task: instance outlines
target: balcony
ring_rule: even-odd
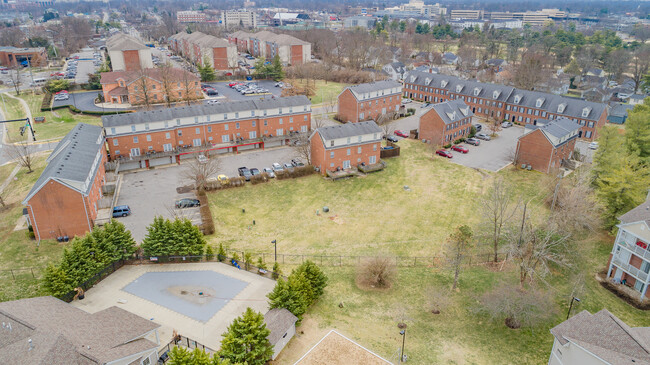
[[[648,273],[646,273],[629,264],[630,263],[625,263],[621,261],[619,256],[613,256],[613,264],[615,265],[627,273],[644,282],[646,282],[648,278]]]
[[[623,247],[627,249],[636,255],[646,260],[646,261],[650,261],[650,251],[638,246],[635,242],[629,242],[625,239],[621,239],[616,243]]]

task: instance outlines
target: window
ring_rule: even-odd
[[[240,123],[238,122],[236,123],[235,124],[236,129],[240,129]]]
[[[594,126],[594,122],[590,121],[589,123],[588,121],[588,127],[593,128]]]
[[[362,119],[364,119],[364,113],[360,113],[360,114],[359,118]]]
[[[120,151],[118,150],[116,150],[115,153],[115,155],[120,155]]]
[[[229,135],[222,135],[222,142],[225,143],[229,142]]]
[[[360,154],[362,153],[362,148],[360,145],[357,149],[357,153]]]
[[[290,123],[293,123],[293,117],[290,117],[289,120]]]
[[[301,132],[306,133],[308,131],[308,127],[306,125],[302,125],[304,126],[301,126]]]
[[[264,120],[264,126],[268,126],[268,120]]]
[[[284,113],[282,112],[282,108],[279,108],[279,114],[280,114]]]
[[[376,162],[376,156],[372,155],[374,156],[370,156],[369,159],[369,163],[371,164],[375,164]]]
[[[645,285],[641,280],[636,280],[634,287],[635,289],[636,290],[640,292],[644,290],[643,289]]]
[[[184,144],[183,140],[179,140],[178,144],[179,142],[179,145],[183,146],[181,145],[185,145]]]
[[[650,273],[650,262],[646,261],[644,261],[641,266],[641,271],[645,272],[646,273]]]
[[[118,140],[114,138],[113,140],[113,144],[114,146],[118,146]]]
[[[351,155],[351,150],[349,147],[347,150],[347,155]]]
[[[249,133],[249,139],[253,139],[257,138],[256,135],[256,131],[252,131],[250,132]]]
[[[166,152],[170,152],[172,150],[172,146],[169,142],[168,144],[163,144],[163,151]]]
[[[178,136],[182,136],[182,130],[178,130]]]
[[[138,137],[136,136],[134,136],[133,139],[133,143],[139,143]]]
[[[347,144],[350,144],[351,142],[351,137],[348,137],[347,140]]]
[[[255,110],[252,110],[251,112],[251,116],[255,116]]]
[[[228,119],[228,114],[226,113],[224,113],[223,118],[224,120]]]
[[[590,131],[586,131],[585,136],[585,138],[591,138],[592,136],[592,132]]]
[[[199,122],[199,117],[198,116],[194,118],[194,122],[197,123]]]
[[[212,127],[210,126],[209,127],[208,125],[207,130],[210,134],[212,131]]]
[[[132,148],[130,153],[132,157],[133,156],[140,156],[140,149],[138,148]]]
[[[179,98],[182,97],[182,94],[179,90],[178,95]]]
[[[136,128],[133,124],[131,127],[131,131],[134,132],[136,131]]]
[[[343,160],[343,167],[344,169],[348,169],[352,166],[351,165],[349,160],[345,160],[344,162]]]
[[[283,134],[283,129],[276,129],[276,136],[282,136]]]
[[[193,145],[196,147],[201,146],[202,142],[200,138],[196,139],[193,139]]]
[[[210,115],[207,115],[206,117],[206,121],[208,121],[208,123],[211,119]]]
[[[335,153],[333,151],[331,152],[330,153],[330,158],[334,158]]]
[[[235,112],[235,118],[238,119],[239,117],[239,113],[237,112]]]
[[[229,130],[229,125],[227,124],[224,125],[224,129],[225,131]]]
[[[146,140],[149,142],[153,141],[152,140],[151,135],[146,135]]]
[[[330,141],[330,147],[333,147],[334,145],[334,141],[332,141],[334,140]]]
[[[176,124],[178,127],[181,123],[180,119],[176,119]]]
[[[279,118],[279,124],[282,125],[283,123],[283,119],[281,118]]]

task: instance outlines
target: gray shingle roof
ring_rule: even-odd
[[[90,314],[53,297],[38,297],[0,303],[0,317],[22,330],[12,332],[8,335],[4,334],[0,347],[0,358],[3,362],[9,358],[11,364],[32,364],[36,363],[59,364],[103,364],[145,351],[156,349],[157,345],[153,342],[139,338],[159,327],[159,325],[117,307],[111,307],[94,314]],[[33,350],[29,350],[28,338],[32,339]],[[44,362],[34,361],[43,358]]]
[[[198,116],[253,110],[260,110],[284,107],[293,107],[298,106],[311,105],[309,99],[303,95],[294,96],[274,98],[268,98],[257,100],[249,100],[223,103],[214,105],[195,105],[131,113],[102,116],[102,123],[104,128],[169,120]]]
[[[526,126],[526,129],[530,129],[534,130],[539,129],[544,133],[560,139],[573,133],[580,130],[581,126],[577,123],[567,118],[559,118],[554,120],[550,120],[546,119],[538,120],[537,125],[532,125]]]
[[[650,344],[648,340],[647,328],[632,328],[605,309],[593,315],[586,310],[579,313],[550,330],[557,340],[563,345],[569,342],[575,343],[610,364],[650,364]]]
[[[393,88],[401,88],[402,84],[399,82],[391,80],[385,80],[381,81],[360,84],[347,87],[349,89],[355,94],[362,94],[367,93]]]
[[[268,311],[264,316],[266,327],[271,331],[267,338],[272,345],[275,345],[296,322],[298,318],[285,308],[275,308]]]
[[[474,97],[473,91],[477,86],[480,90],[477,96],[487,99],[501,101],[518,106],[543,110],[549,113],[558,114],[572,118],[578,118],[597,121],[607,108],[607,104],[586,101],[581,99],[571,98],[542,92],[523,90],[503,85],[479,82],[474,80],[463,80],[454,76],[435,74],[417,71],[410,71],[405,75],[404,82],[424,86],[448,90],[452,92]],[[587,117],[582,117],[583,108],[590,108]],[[558,107],[561,104],[565,106],[563,113],[558,113]],[[543,100],[541,106],[537,107],[537,99]],[[463,86],[460,92],[457,92],[457,85]],[[495,91],[499,93],[497,99],[493,98]],[[518,98],[518,103],[513,102]],[[425,83],[428,78],[429,83]]]
[[[86,184],[86,180],[90,177],[93,178],[98,171],[99,163],[93,165],[98,154],[104,146],[103,128],[83,123],[78,123],[57,145],[48,158],[46,167],[32,188],[23,202],[24,205],[48,180],[53,179],[65,184],[85,195],[87,195],[93,183]]]
[[[650,199],[647,199],[645,202],[636,207],[619,217],[622,224],[638,222],[643,221],[650,227]]]
[[[471,117],[474,115],[470,108],[463,100],[458,99],[456,100],[450,100],[445,102],[432,105],[430,108],[438,114],[445,124],[450,124],[458,121],[465,118]],[[425,114],[429,112],[428,110]]]
[[[381,136],[383,130],[373,121],[363,121],[365,122],[349,123],[338,125],[322,127],[317,129],[314,133],[319,133],[319,134],[323,140],[332,140],[337,139],[377,133]]]
[[[628,112],[634,108],[634,106],[629,104],[624,104],[616,103],[616,104],[610,111],[609,115],[614,116],[621,117],[625,117],[628,113]]]

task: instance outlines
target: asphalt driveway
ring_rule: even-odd
[[[225,97],[228,101],[233,101],[250,100],[263,97],[272,97],[270,96],[280,97],[282,89],[274,86],[275,82],[271,80],[253,80],[251,81],[239,81],[242,82],[255,82],[260,87],[267,89],[270,93],[267,95],[242,95],[237,91],[229,87],[228,84],[232,81],[223,82],[203,83],[213,86],[218,91],[220,99]]]
[[[498,132],[498,137],[494,138],[490,141],[481,141],[480,146],[474,146],[463,143],[463,145],[469,149],[469,153],[465,154],[458,152],[452,151],[453,157],[449,161],[472,168],[478,168],[493,171],[497,171],[505,167],[511,163],[517,144],[517,140],[524,132],[524,127],[514,126]]]
[[[70,93],[68,100],[63,100],[53,101],[52,107],[63,106],[67,106],[65,105],[73,106],[82,111],[90,111],[97,112],[114,111],[118,110],[123,111],[131,109],[126,108],[104,108],[96,106],[94,102],[101,90],[95,90],[91,91]]]

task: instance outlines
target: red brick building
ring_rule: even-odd
[[[241,101],[211,105],[195,105],[124,114],[103,116],[102,121],[105,131],[108,148],[111,159],[121,158],[127,160],[144,161],[142,167],[148,167],[158,164],[172,163],[179,160],[182,154],[202,151],[207,153],[236,152],[247,149],[284,145],[296,134],[309,132],[311,124],[311,104],[308,97],[298,96]]]
[[[561,118],[554,120],[538,120],[536,125],[530,125],[526,126],[526,133],[518,138],[515,162],[518,165],[522,164],[531,165],[534,170],[546,173],[558,170],[563,162],[570,159],[575,148],[575,143],[578,137],[581,126],[569,119],[565,118]]]
[[[60,141],[47,160],[47,166],[22,203],[27,206],[28,222],[33,228],[37,239],[51,239],[63,236],[78,236],[92,230],[98,209],[97,202],[103,197],[101,188],[105,182],[105,170],[104,165],[107,160],[103,131],[102,127],[79,123]]]
[[[199,32],[194,32],[190,34],[182,32],[169,37],[171,50],[184,57],[194,64],[199,65],[203,65],[203,61],[207,61],[214,69],[223,71],[238,67],[237,62],[237,47],[224,39],[219,38]]]
[[[144,104],[155,104],[164,103],[168,100],[173,102],[202,99],[203,95],[200,84],[200,78],[189,72],[175,67],[166,67],[162,68],[151,68],[138,71],[117,71],[101,73],[100,81],[105,101],[116,104],[123,104],[128,103],[133,105]]]
[[[461,138],[466,138],[471,130],[473,113],[465,102],[461,100],[453,100],[432,105],[428,110],[421,115],[419,122],[419,139],[424,140],[428,143],[438,146],[450,144]]]
[[[375,120],[381,115],[393,112],[398,112],[401,105],[401,100],[402,88],[401,83],[391,80],[380,81],[356,85],[345,88],[338,96],[338,109],[337,114],[340,121],[356,123],[360,121]]]
[[[236,45],[238,51],[248,53],[255,57],[272,60],[277,54],[284,65],[297,65],[306,63],[311,61],[311,43],[302,40],[286,34],[278,34],[267,31],[263,31],[255,33],[249,33],[241,31],[237,31],[229,35],[228,39],[231,44]]]
[[[20,48],[9,46],[0,47],[0,65],[7,67],[15,67],[20,65],[23,61],[27,60],[32,67],[39,67],[46,66],[48,61],[46,49],[44,47],[30,48]]]
[[[511,87],[462,79],[452,76],[415,71],[410,71],[404,78],[403,96],[414,100],[437,103],[443,101],[460,99],[469,105],[473,113],[478,117],[506,120],[523,125],[534,125],[538,120],[563,118],[567,118],[581,125],[578,138],[593,140],[597,137],[597,130],[607,122],[608,108],[606,104],[565,97],[547,93],[516,89]]]
[[[362,163],[369,165],[375,164],[380,161],[380,154],[383,131],[374,121],[364,121],[366,122],[350,123],[319,128],[314,131],[310,137],[310,144],[311,148],[310,152],[311,164],[319,169],[324,176],[327,170],[333,171],[337,169],[349,169]]]

